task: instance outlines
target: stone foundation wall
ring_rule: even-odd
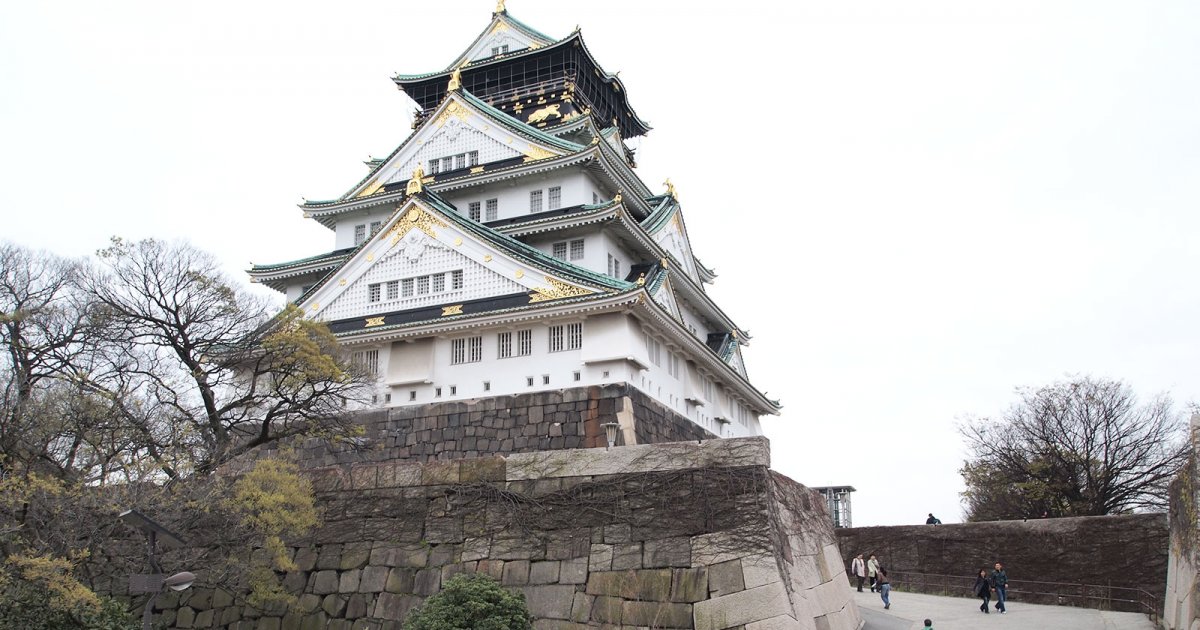
[[[321,528],[308,540],[294,541],[291,552],[298,569],[281,574],[282,585],[299,598],[295,610],[256,610],[209,583],[161,598],[163,619],[173,628],[220,628],[231,630],[339,629],[344,630],[399,628],[409,613],[456,573],[483,572],[525,596],[538,630],[614,627],[770,630],[776,629],[855,630],[861,626],[823,502],[810,490],[769,470],[769,443],[762,437],[576,450],[561,450],[427,462],[362,463],[310,470],[324,518]]]
[[[333,443],[316,437],[294,445],[301,468],[315,468],[354,463],[393,461],[431,461],[539,451],[602,447],[607,445],[603,424],[613,422],[621,424],[617,444],[644,444],[709,439],[716,436],[626,383],[411,406],[356,412],[355,418],[363,427],[364,435],[354,443]],[[254,457],[269,455],[270,451],[253,454],[228,467],[228,472],[241,473],[251,465]]]
[[[1200,533],[1198,527],[1200,508],[1200,493],[1196,492],[1200,484],[1200,466],[1197,455],[1200,451],[1200,414],[1194,414],[1191,419],[1191,435],[1192,453],[1188,462],[1171,485],[1170,494],[1170,546],[1162,624],[1168,630],[1200,630]]]
[[[903,575],[893,580],[898,588],[947,592],[969,596],[975,575],[982,568],[990,569],[996,561],[1004,562],[1011,581],[1009,596],[1013,600],[1101,607],[1146,612],[1145,606],[1159,607],[1167,573],[1168,527],[1165,513],[1128,515],[1007,521],[942,525],[848,528],[836,530],[844,564],[847,568],[855,554],[876,554],[889,573],[955,576],[959,579],[934,579]],[[1033,582],[1097,585],[1116,588],[1084,589]],[[1133,605],[1115,600],[1138,599]],[[1038,597],[1037,592],[1057,593],[1046,597]],[[1138,589],[1143,595],[1120,589]]]

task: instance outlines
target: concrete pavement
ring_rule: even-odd
[[[879,595],[865,590],[862,594],[852,591],[865,623],[864,630],[919,630],[924,627],[923,619],[931,618],[934,630],[979,630],[984,628],[999,630],[1156,630],[1146,614],[1113,612],[1062,606],[1036,605],[1010,601],[1007,605],[1008,613],[1003,615],[994,610],[986,615],[978,610],[980,600],[891,591],[891,609],[885,611]]]

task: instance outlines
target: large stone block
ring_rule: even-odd
[[[506,586],[515,586],[524,585],[529,583],[530,562],[527,560],[511,560],[505,562],[503,570],[502,584]]]
[[[763,554],[754,554],[741,558],[744,584],[746,588],[753,588],[780,581],[782,578],[777,560],[773,555]]]
[[[530,613],[536,617],[569,620],[571,616],[571,609],[574,601],[575,587],[570,585],[542,585],[521,587],[518,588],[525,596]]]
[[[612,570],[617,570],[638,569],[643,568],[643,557],[642,542],[629,542],[612,545]]]
[[[625,446],[605,450],[591,449],[548,451],[512,454],[507,457],[507,480],[514,480],[559,477],[604,475],[635,472],[647,472],[712,467],[770,466],[769,441],[761,437],[716,439],[699,442],[681,442]]]
[[[588,594],[597,595],[618,596],[627,599],[650,601],[668,601],[671,593],[672,573],[670,569],[657,569],[655,570],[632,570],[616,572],[593,572],[589,574],[586,590]]]
[[[691,567],[691,540],[687,537],[679,537],[657,540],[645,540],[642,566],[649,568],[672,567]],[[614,555],[614,569],[616,568]]]
[[[708,571],[709,590],[712,597],[717,597],[745,590],[744,577],[740,559],[734,559],[709,566]]]
[[[359,583],[359,591],[366,593],[375,593],[382,592],[385,588],[390,569],[385,566],[369,566],[362,570]]]
[[[377,599],[371,616],[378,619],[393,621],[399,621],[405,619],[410,611],[423,601],[420,597],[409,595],[400,595],[388,593],[381,593]]]
[[[385,585],[385,591],[392,594],[410,593],[414,592],[415,576],[416,570],[409,568],[395,568],[390,570]]]
[[[529,580],[530,584],[545,584],[556,583],[559,579],[560,565],[559,561],[536,561],[531,564]]]
[[[625,601],[623,605],[622,624],[628,626],[637,626],[659,628],[693,628],[692,607],[690,604],[676,603],[629,601]]]
[[[622,623],[623,605],[625,601],[618,597],[600,596],[596,596],[592,605],[590,619],[595,622],[618,625]]]
[[[588,573],[589,558],[584,557],[561,561],[560,566],[559,582],[565,584],[582,584],[586,582]]]
[[[339,577],[339,581],[338,592],[343,593],[350,593],[358,591],[360,581],[361,571],[356,569],[342,572]]]
[[[673,569],[672,574],[672,583],[670,597],[671,602],[691,603],[708,599],[708,580],[706,567],[688,569]]]
[[[338,576],[338,572],[333,570],[317,571],[312,578],[313,581],[312,592],[319,595],[323,595],[337,592],[339,583]]]
[[[707,600],[694,604],[694,612],[695,626],[697,630],[720,630],[789,614],[789,604],[787,594],[781,581],[771,584]]]
[[[750,623],[745,625],[745,630],[807,630],[808,626],[802,624],[793,617],[789,615],[782,615],[764,620]]]

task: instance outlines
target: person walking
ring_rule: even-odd
[[[882,601],[883,601],[885,610],[890,608],[890,589],[891,591],[890,581],[887,576],[886,570],[880,567],[877,572],[877,579]]]
[[[1006,613],[1006,593],[1008,582],[1008,577],[1002,563],[996,562],[992,573],[990,577],[992,585],[996,593],[996,602],[995,607],[1002,614]]]
[[[867,563],[867,567],[870,584],[870,590],[872,593],[876,592],[877,580],[877,574],[880,566],[876,556],[872,553]]]
[[[857,578],[857,592],[862,592],[864,581],[866,577],[866,566],[863,558],[863,554],[859,554],[852,560],[851,571],[852,575]]]
[[[980,606],[980,610],[985,613],[990,613],[988,606],[990,602],[991,583],[988,575],[986,569],[980,569],[976,578],[974,588],[974,592],[976,596],[981,598],[982,602]]]

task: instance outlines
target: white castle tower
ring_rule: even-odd
[[[304,216],[334,231],[334,250],[296,261],[252,267],[250,278],[285,294],[310,317],[326,321],[343,344],[378,377],[378,404],[399,406],[625,383],[716,436],[761,435],[759,416],[781,409],[750,383],[740,350],[750,339],[707,295],[703,286],[716,278],[693,254],[680,201],[668,181],[666,193],[654,193],[635,173],[634,153],[624,142],[651,129],[635,114],[621,80],[600,68],[577,31],[560,40],[546,36],[510,16],[501,2],[484,32],[444,70],[392,79],[420,107],[413,133],[386,158],[369,162],[370,173],[340,198],[303,203]]]

